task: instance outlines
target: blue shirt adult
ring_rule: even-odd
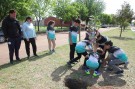
[[[26,39],[32,38],[36,38],[36,33],[34,27],[32,23],[28,23],[26,20],[25,24],[24,22],[22,26],[23,37]]]

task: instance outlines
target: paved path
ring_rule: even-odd
[[[48,44],[47,39],[45,34],[41,34],[37,36],[37,41],[36,39],[37,47],[37,52],[41,52],[47,50],[48,50]],[[4,44],[0,44],[0,65],[1,65],[5,64],[9,62],[9,53],[7,43],[2,43]],[[57,47],[60,46],[67,44],[68,44],[68,32],[59,32],[61,33],[56,33],[56,45]],[[20,58],[22,58],[27,57],[25,49],[25,46],[24,41],[22,41],[20,51]],[[114,29],[115,28],[102,28],[98,31],[102,32]],[[81,32],[81,39],[84,39],[85,35],[85,31]],[[33,55],[32,52],[33,54],[32,49],[32,47],[31,50],[31,55]]]
[[[131,27],[131,29],[134,33],[135,31],[135,27]]]

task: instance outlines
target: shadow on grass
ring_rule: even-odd
[[[135,38],[125,37],[112,36],[108,37],[111,38],[121,40],[135,40]]]
[[[102,76],[104,80],[99,82],[98,83],[99,86],[107,86],[120,87],[124,86],[126,83],[127,82],[119,77],[122,77],[124,75],[113,75],[115,74],[112,75],[109,73],[105,71],[103,71],[102,74]]]
[[[72,72],[71,74],[66,76],[65,79],[64,84],[65,82],[65,86],[70,87],[72,87],[73,86],[73,82],[74,84],[74,88],[68,88],[71,89],[88,89],[86,88],[91,89],[91,88],[94,89],[99,89],[95,87],[95,84],[98,84],[101,88],[106,89],[114,89],[114,87],[121,87],[125,85],[126,83],[126,81],[121,78],[123,75],[113,75],[113,72],[112,74],[104,71],[102,69],[101,72],[102,70],[101,74],[102,72],[101,76],[103,77],[103,82],[102,80],[97,82],[97,81],[99,77],[94,77],[91,75],[87,75],[84,73],[84,69],[83,71],[81,66],[80,68],[79,66],[78,70],[70,69]],[[70,82],[68,82],[68,80],[73,80]],[[80,87],[85,87],[83,88]]]
[[[13,64],[9,63],[8,63],[1,65],[0,66],[0,70],[13,66],[14,66],[27,60],[27,58],[22,58],[21,61],[14,60]]]
[[[49,53],[45,52],[40,55],[38,56],[33,56],[28,59],[30,61],[35,61],[39,59],[43,58],[47,56],[52,55],[52,53]]]
[[[13,64],[8,63],[1,65],[0,66],[0,70],[13,66],[14,66],[20,63],[24,62],[28,60],[29,61],[35,61],[44,57],[51,55],[51,53],[45,53],[44,51],[44,53],[38,56],[39,57],[33,56],[28,59],[27,58],[27,57],[21,59],[21,61],[14,61]]]
[[[59,67],[54,71],[52,72],[51,76],[53,81],[57,82],[61,80],[61,77],[65,75],[70,68],[65,64],[65,65]]]

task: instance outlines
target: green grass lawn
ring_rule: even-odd
[[[108,32],[103,33],[104,35],[109,36],[109,37],[114,43],[114,45],[116,45],[124,49],[128,56],[129,60],[130,63],[128,67],[129,69],[124,71],[124,76],[117,76],[106,72],[102,72],[102,75],[97,78],[92,78],[92,76],[85,75],[85,74],[81,68],[81,66],[83,63],[83,58],[82,56],[82,60],[72,68],[71,69],[67,67],[66,63],[69,59],[69,46],[67,45],[60,47],[57,48],[55,54],[49,55],[46,51],[38,54],[41,57],[31,57],[28,61],[26,58],[22,59],[22,62],[20,63],[17,62],[13,65],[8,64],[2,65],[0,67],[0,89],[67,89],[64,85],[64,79],[67,78],[71,78],[80,79],[86,81],[89,85],[89,89],[91,89],[92,86],[97,87],[110,86],[118,89],[134,89],[135,79],[134,72],[135,74],[135,63],[134,59],[135,53],[135,33],[134,33],[129,30],[123,32],[122,38],[119,38],[119,31],[118,29],[116,30],[112,30]],[[114,89],[112,88],[105,88],[108,89]]]

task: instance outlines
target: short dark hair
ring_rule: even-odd
[[[12,9],[10,11],[9,9],[9,14],[17,13],[16,12],[16,10]]]
[[[99,32],[99,35],[96,37],[99,38],[102,36]]]
[[[76,19],[73,21],[79,24],[81,23],[80,19]]]
[[[29,19],[33,19],[29,16],[27,18],[26,16],[25,22]]]
[[[106,44],[104,45],[108,45],[113,46],[113,42],[112,41],[108,41],[104,43]]]
[[[49,26],[55,23],[55,21],[51,20],[48,22],[48,26]]]

